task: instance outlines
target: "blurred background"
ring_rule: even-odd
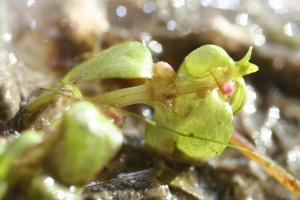
[[[300,179],[300,12],[300,0],[163,0],[64,0],[1,0],[0,6],[0,127],[15,116],[22,104],[26,103],[39,88],[47,88],[75,65],[86,59],[93,53],[127,40],[135,40],[143,42],[151,51],[156,61],[164,60],[177,69],[187,54],[201,45],[210,43],[220,45],[236,60],[240,59],[250,46],[254,47],[252,62],[260,66],[260,71],[247,77],[248,89],[248,102],[244,109],[236,118],[235,127],[256,146],[260,152],[269,156]],[[269,177],[264,174],[256,164],[240,156],[233,150],[227,150],[222,156],[216,159],[209,160],[207,168],[198,171],[197,188],[206,199],[296,199],[293,195]],[[86,87],[87,93],[95,93],[118,83],[108,83],[94,88]],[[194,169],[188,169],[186,173],[196,173]]]

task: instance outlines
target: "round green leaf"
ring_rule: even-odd
[[[180,68],[179,72],[179,76],[191,76],[195,78],[200,78],[209,75],[210,71],[211,71],[217,68],[230,68],[234,67],[234,62],[224,49],[218,46],[208,44],[210,45],[204,45],[191,52],[188,56],[186,56],[184,61]]]

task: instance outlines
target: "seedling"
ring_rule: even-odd
[[[107,117],[95,110],[93,104],[103,108],[108,105],[121,108],[128,105],[143,103],[153,107],[155,111],[152,120],[146,119],[145,144],[158,153],[168,157],[175,157],[188,161],[196,161],[220,155],[227,146],[236,148],[260,164],[269,173],[295,193],[300,196],[300,184],[295,178],[264,157],[256,153],[235,136],[231,140],[233,130],[232,119],[241,110],[247,99],[247,93],[243,76],[259,70],[257,66],[249,62],[251,56],[252,48],[250,48],[244,57],[239,61],[235,61],[220,47],[213,45],[205,45],[191,52],[185,59],[176,74],[171,66],[164,62],[153,63],[151,55],[147,48],[137,42],[126,42],[95,55],[90,59],[75,67],[59,82],[28,105],[24,110],[27,115],[39,112],[59,98],[64,98],[73,107],[60,118],[53,120],[50,127],[53,133],[50,137],[44,136],[44,143],[55,145],[55,148],[44,148],[40,157],[52,158],[48,163],[49,173],[65,184],[79,184],[87,181],[94,176],[98,169],[102,168],[121,146],[122,138],[117,127],[110,123]],[[127,79],[138,78],[147,80],[144,84],[133,87],[116,90],[90,98],[83,97],[77,85],[89,81],[107,78],[122,78]],[[91,164],[87,165],[77,158],[88,158]],[[0,162],[0,166],[10,166],[10,161]],[[8,172],[4,169],[2,179],[4,181]],[[10,154],[1,154],[4,159]],[[100,144],[102,149],[95,150]],[[19,153],[13,154],[15,159]],[[70,162],[75,164],[70,167]],[[5,191],[5,185],[1,189]],[[88,100],[94,104],[86,102]],[[84,169],[84,174],[80,173]]]

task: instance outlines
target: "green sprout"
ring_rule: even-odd
[[[153,150],[166,157],[176,157],[188,161],[196,161],[220,155],[227,146],[234,147],[264,166],[267,171],[284,184],[285,180],[292,180],[294,184],[288,188],[299,194],[300,184],[286,172],[278,169],[277,165],[272,165],[268,161],[240,143],[230,144],[233,130],[233,118],[243,107],[247,99],[247,91],[243,76],[259,70],[257,66],[249,62],[252,50],[251,46],[242,60],[235,61],[220,47],[213,45],[205,45],[195,50],[188,55],[176,73],[168,63],[163,62],[153,63],[151,54],[147,48],[138,42],[127,42],[113,47],[94,55],[88,60],[76,66],[60,81],[27,105],[23,111],[25,116],[30,120],[43,111],[48,112],[57,101],[67,104],[57,116],[49,120],[49,126],[33,127],[42,131],[32,133],[35,137],[29,137],[27,133],[23,133],[21,137],[13,142],[3,146],[0,157],[0,191],[2,195],[14,184],[8,179],[14,168],[31,165],[34,161],[36,166],[43,169],[61,183],[68,185],[80,185],[88,182],[114,157],[122,145],[123,137],[120,130],[103,111],[107,106],[120,107],[136,104],[146,104],[154,108],[154,114],[152,119],[147,121],[145,133],[145,144]],[[145,83],[137,86],[116,90],[89,98],[82,95],[79,88],[80,84],[90,81],[109,78],[138,79],[144,79]],[[35,182],[43,181],[42,174],[35,173],[30,176],[34,187],[30,189],[30,195],[35,195],[46,188],[37,188]],[[18,160],[25,151],[29,159],[23,165],[17,164],[11,160]],[[281,178],[276,177],[270,170],[270,165],[272,170],[282,174]],[[25,146],[15,147],[18,141]],[[47,191],[47,195],[51,195],[51,191]]]

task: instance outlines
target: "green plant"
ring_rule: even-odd
[[[220,47],[213,45],[205,45],[191,52],[185,59],[176,74],[171,66],[164,62],[153,63],[150,52],[141,44],[137,42],[127,42],[106,50],[94,56],[71,70],[63,79],[26,106],[25,114],[32,115],[46,108],[58,99],[62,98],[70,105],[70,110],[62,114],[60,118],[52,120],[49,131],[43,129],[43,133],[33,135],[42,135],[42,145],[32,144],[28,154],[32,161],[40,160],[38,167],[46,163],[47,172],[51,174],[58,180],[66,184],[80,184],[88,181],[112,158],[121,146],[122,138],[120,131],[101,111],[96,109],[95,105],[101,108],[108,106],[121,107],[140,103],[147,104],[155,109],[153,118],[147,121],[145,136],[146,145],[155,151],[167,157],[177,157],[184,160],[199,160],[219,155],[228,146],[234,147],[262,165],[267,171],[293,191],[299,194],[299,182],[268,159],[256,153],[235,136],[231,140],[233,130],[232,119],[240,111],[247,99],[247,93],[243,76],[257,71],[258,67],[250,62],[252,47],[241,60],[236,62]],[[146,80],[145,84],[113,91],[90,98],[84,97],[78,88],[78,84],[93,80],[107,78],[122,78],[126,79],[139,78]],[[0,158],[0,165],[5,169],[15,164],[7,161],[9,155],[13,155],[16,160],[25,150],[17,154],[9,153],[12,143],[5,146]],[[5,191],[6,185],[14,185],[6,182],[9,171],[4,169],[2,178],[1,191]],[[81,160],[82,157],[89,158],[89,166]],[[291,181],[291,185],[287,186],[286,180]],[[22,141],[25,135],[15,141]],[[275,176],[281,174],[280,178]]]

